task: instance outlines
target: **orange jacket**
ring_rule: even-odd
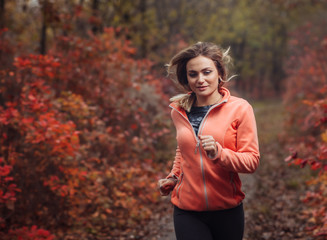
[[[230,96],[229,91],[225,88],[221,88],[222,100],[217,104],[211,107],[204,118],[199,128],[198,135],[212,135],[216,141],[218,149],[217,155],[214,159],[210,159],[202,148],[200,142],[193,129],[183,108],[178,107],[176,103],[169,104],[172,109],[171,114],[176,129],[177,147],[176,154],[172,170],[166,178],[173,177],[179,179],[172,192],[171,199],[172,203],[178,207],[185,210],[201,211],[227,209],[235,207],[243,200],[245,196],[241,189],[241,183],[238,173],[251,173],[255,171],[259,164],[259,157],[260,159],[256,125],[252,107],[248,102],[240,98]]]

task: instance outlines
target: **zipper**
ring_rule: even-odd
[[[196,134],[188,118],[187,118],[177,109],[172,106],[170,106],[171,108],[175,110],[190,124],[193,131],[193,135],[194,135],[196,141],[196,145],[194,153],[197,154],[198,151],[200,154],[200,162],[201,170],[204,186],[204,195],[207,209],[209,209],[208,197],[206,184],[205,177],[204,165],[203,158],[202,154],[200,150],[200,140],[198,136],[199,136],[203,129],[203,126],[209,113],[215,108],[221,105],[222,104],[227,102],[227,99],[226,99],[221,102],[211,107],[203,118],[200,124],[198,132],[198,135],[196,135]],[[181,182],[177,190],[177,194],[180,189],[182,181],[182,179],[181,178]]]
[[[207,112],[205,116],[203,118],[200,124],[198,134],[199,136],[200,131],[203,132],[201,131],[202,129],[203,124],[204,126],[204,122],[205,122],[208,115],[212,110],[222,104],[227,102],[227,99],[226,99],[221,102],[217,104],[212,106]]]
[[[172,106],[170,106],[170,107],[178,112],[190,125],[193,131],[192,130],[195,139],[196,141],[196,145],[194,153],[197,154],[198,150],[200,150],[200,138],[199,140],[198,136],[203,125],[207,116],[211,111],[212,110],[218,106],[222,104],[227,102],[227,99],[226,99],[221,102],[211,107],[203,118],[200,124],[198,134],[197,136],[188,118],[185,117],[179,110]]]
[[[194,153],[197,154],[198,151],[197,150],[199,149],[200,145],[200,141],[198,137],[196,136],[197,141]],[[192,126],[192,128],[193,128],[193,127]]]
[[[204,186],[204,190],[206,205],[207,209],[209,209],[208,197],[206,184],[205,177],[204,164],[202,154],[200,150],[200,161],[202,174]],[[198,135],[200,135],[200,131],[202,133],[204,122],[205,124],[208,115],[213,109],[226,102],[227,102],[226,98],[225,100],[211,107],[206,114],[202,120],[199,127]]]
[[[200,155],[200,159],[201,169],[203,179],[204,189],[204,193],[206,205],[207,209],[209,209],[208,197],[206,184],[205,177],[204,167],[202,153],[203,152],[199,151]]]

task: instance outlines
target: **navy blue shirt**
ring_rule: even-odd
[[[199,128],[199,127],[204,117],[212,105],[208,105],[210,106],[200,106],[202,107],[192,106],[190,112],[186,112],[189,120],[197,136]]]

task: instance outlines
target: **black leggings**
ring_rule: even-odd
[[[243,238],[244,226],[244,215],[243,204],[241,204],[235,208],[224,210],[199,212],[182,210],[175,206],[174,209],[174,222],[175,232],[177,240],[240,240]]]

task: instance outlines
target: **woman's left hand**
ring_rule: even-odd
[[[200,142],[203,148],[206,152],[209,158],[213,159],[214,158],[215,158],[218,152],[218,150],[216,142],[214,138],[210,135],[201,135],[200,137],[199,135]]]
[[[161,195],[163,196],[167,196],[173,189],[177,183],[177,179],[171,178],[167,178],[169,179],[160,179],[158,182],[158,187]]]

